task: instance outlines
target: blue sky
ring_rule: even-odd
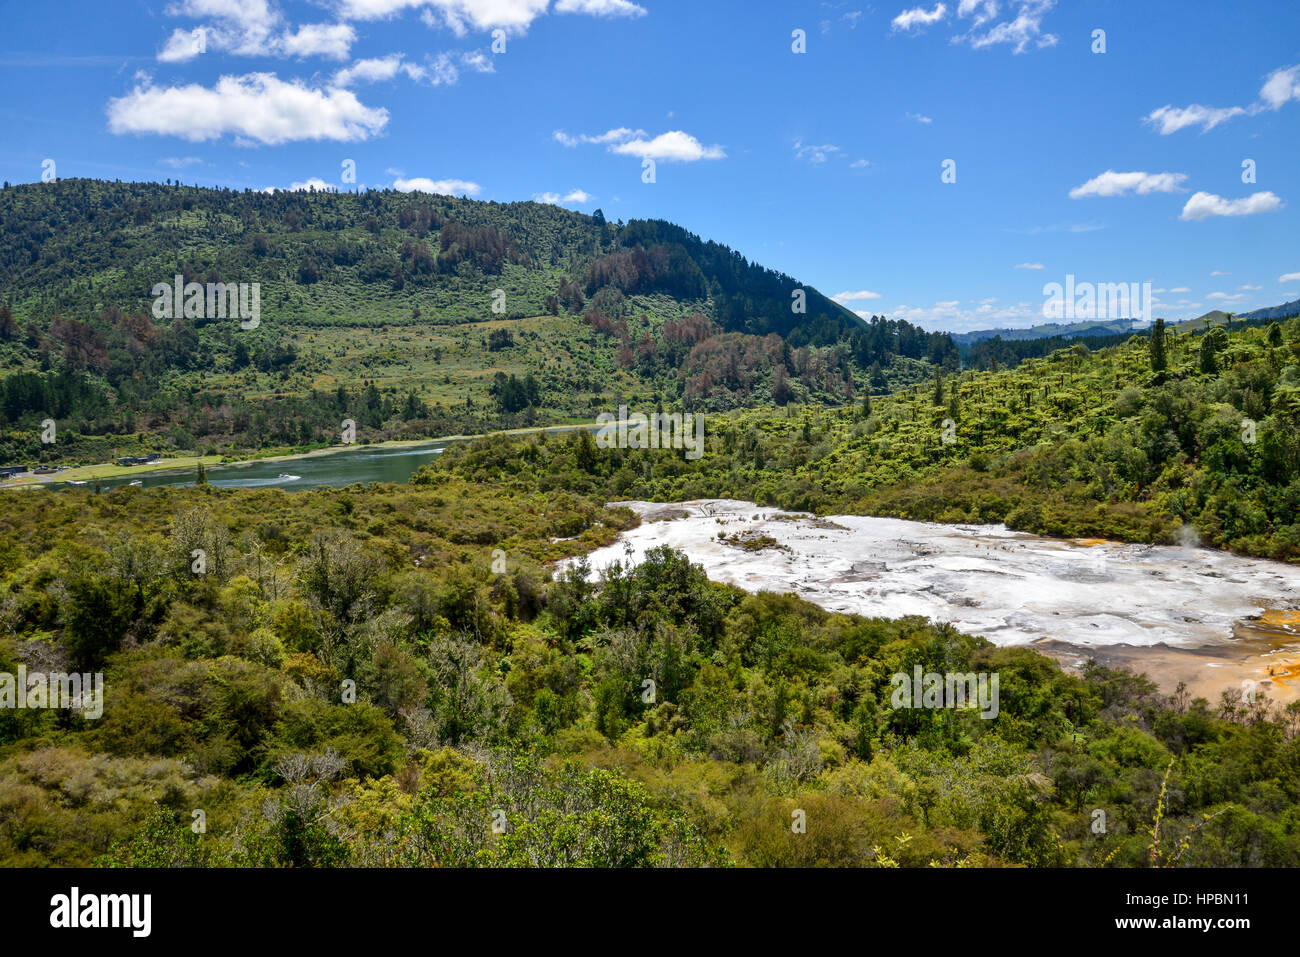
[[[282,189],[313,182],[338,188],[392,187],[448,191],[496,201],[545,199],[612,219],[664,217],[843,299],[850,308],[952,330],[1041,323],[1046,282],[1153,283],[1156,315],[1182,320],[1218,307],[1240,312],[1300,297],[1300,5],[1293,0],[1205,3],[1116,0],[978,0],[784,3],[731,0],[58,0],[0,5],[0,180],[38,182],[48,159],[55,175]],[[347,161],[355,163],[356,183],[340,181]],[[646,159],[655,161],[654,183],[642,182]],[[795,52],[794,30],[804,30],[806,53]],[[944,161],[955,163],[955,182],[943,182]]]

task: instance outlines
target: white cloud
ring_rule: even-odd
[[[870,164],[868,160],[860,158],[850,163],[850,168],[859,169],[867,168]]]
[[[397,53],[382,57],[357,60],[350,66],[336,72],[332,81],[336,87],[347,87],[359,83],[370,83],[392,79],[399,71],[405,69],[409,76],[413,71],[418,71],[419,75],[423,75],[423,69],[411,64],[403,63],[403,54]]]
[[[926,11],[922,6],[902,11],[890,22],[893,30],[909,30],[915,27],[927,27],[944,19],[947,13],[947,6],[943,3],[938,3],[931,11]]]
[[[1222,271],[1217,269],[1212,271],[1209,275],[1212,277],[1227,276],[1233,274],[1229,271]]]
[[[1227,302],[1236,302],[1247,298],[1245,293],[1240,293],[1230,294],[1222,292],[1213,292],[1206,295],[1205,299]]]
[[[304,57],[317,55],[340,60],[348,58],[351,46],[356,41],[356,32],[352,26],[345,24],[312,24],[299,27],[296,33],[284,35],[282,40],[284,53],[289,56]]]
[[[445,26],[460,37],[471,31],[484,32],[500,28],[513,35],[523,35],[537,18],[546,14],[550,0],[340,0],[340,17],[350,20],[369,20],[386,19],[409,10],[421,10],[421,20],[431,27]],[[574,14],[608,18],[613,17],[639,18],[647,14],[646,9],[630,0],[557,0],[553,8],[555,14]]]
[[[265,0],[175,0],[164,9],[168,16],[213,21],[197,29],[203,30],[205,46],[209,49],[219,49],[242,55],[257,55],[271,52],[274,31],[283,23],[282,15]]]
[[[1247,291],[1258,291],[1262,289],[1262,286],[1257,285],[1243,284],[1236,288],[1240,291],[1244,290]]]
[[[312,177],[307,180],[302,182],[295,182],[291,184],[288,191],[308,191],[312,190],[333,192],[338,191],[336,187],[317,177]]]
[[[1275,211],[1283,206],[1282,200],[1274,193],[1267,191],[1257,192],[1248,197],[1231,200],[1203,191],[1194,194],[1187,202],[1180,216],[1183,220],[1202,220],[1211,216],[1235,216],[1252,215]]]
[[[1036,270],[1041,270],[1045,268],[1043,264],[1037,263],[1026,262],[1017,265],[1013,268],[1017,269]]]
[[[1300,272],[1296,272],[1292,273],[1288,273],[1280,276],[1278,282],[1283,283],[1294,281],[1300,281]]]
[[[558,142],[568,147],[574,147],[583,143],[592,144],[608,144],[627,140],[636,137],[643,137],[647,135],[642,129],[633,130],[625,127],[612,129],[602,134],[592,135],[581,134],[574,136],[568,134],[561,130],[554,131],[553,137]]]
[[[537,202],[554,205],[558,205],[562,203],[570,203],[585,204],[594,199],[592,195],[581,189],[575,189],[562,196],[554,192],[546,192],[533,196]]]
[[[907,118],[911,119],[922,125],[927,125],[933,122],[931,117],[921,114],[908,112],[906,114]]]
[[[692,162],[704,159],[718,159],[725,158],[725,152],[720,145],[705,147],[694,137],[682,131],[669,131],[649,140],[638,138],[609,147],[611,152],[659,161],[672,162]]]
[[[958,16],[964,18],[974,15],[974,26],[979,26],[998,15],[999,8],[998,3],[994,0],[960,0],[958,7]]]
[[[1118,172],[1108,170],[1079,186],[1069,191],[1070,198],[1077,199],[1092,196],[1108,197],[1119,196],[1134,190],[1139,196],[1155,192],[1167,193],[1180,191],[1182,182],[1187,179],[1187,174],[1166,172],[1156,174],[1138,171],[1128,172]]]
[[[145,78],[127,95],[109,100],[107,108],[111,133],[146,133],[174,136],[194,142],[215,139],[230,133],[240,142],[273,145],[305,140],[361,141],[380,132],[389,121],[386,109],[365,107],[350,91],[334,88],[313,90],[298,80],[286,82],[269,73],[255,73],[242,76],[222,76],[211,89],[197,84],[160,88]]]
[[[645,16],[647,12],[644,8],[627,0],[558,0],[553,11],[557,13],[575,13],[606,17],[629,17],[633,18]]]
[[[800,140],[796,140],[794,146],[796,158],[801,159],[807,159],[814,164],[820,164],[825,162],[829,155],[840,151],[840,147],[831,144],[817,145],[805,145]]]
[[[472,196],[481,192],[482,188],[479,184],[469,181],[458,179],[433,180],[425,177],[402,178],[398,177],[393,184],[394,189],[404,192],[421,192],[445,195],[459,195],[464,194]]]
[[[305,24],[292,31],[286,27],[282,14],[266,0],[177,0],[165,8],[166,15],[205,21],[190,30],[175,29],[158,55],[161,62],[185,62],[207,51],[219,51],[242,56],[322,56],[345,60],[356,37],[355,29],[347,24]]]
[[[1291,100],[1300,100],[1300,66],[1278,69],[1269,75],[1260,91],[1260,101],[1269,108],[1276,110]]]
[[[1041,303],[1035,304],[1020,302],[1013,305],[999,306],[992,302],[983,302],[971,308],[962,308],[959,301],[936,302],[932,307],[914,307],[907,305],[900,305],[888,311],[888,318],[910,322],[928,330],[946,330],[955,332],[994,328],[1013,328],[1034,326],[1044,322]]]
[[[358,20],[384,19],[409,9],[418,8],[422,10],[422,18],[431,26],[438,24],[444,25],[461,37],[471,30],[482,33],[499,27],[511,34],[523,34],[535,19],[545,13],[550,0],[342,0],[340,15],[347,19]]]
[[[494,72],[494,64],[480,52],[455,54],[443,53],[428,60],[426,65],[416,64],[404,59],[404,55],[398,52],[381,57],[359,60],[334,74],[332,82],[335,87],[349,87],[361,83],[379,82],[392,79],[400,73],[417,82],[427,81],[434,86],[455,84],[459,79],[461,67],[480,72]]]
[[[692,162],[704,159],[725,159],[725,153],[721,145],[705,146],[693,136],[680,130],[666,132],[647,140],[648,134],[643,130],[620,127],[595,135],[572,135],[558,129],[552,134],[555,140],[568,147],[574,147],[580,144],[605,144],[610,152],[667,162]]]
[[[1168,290],[1171,294],[1176,293],[1180,294],[1192,292],[1190,288],[1191,287],[1181,286],[1179,287],[1174,287]]]
[[[981,49],[1008,43],[1015,54],[1024,53],[1031,44],[1040,49],[1055,46],[1060,39],[1054,34],[1042,32],[1042,19],[1055,6],[1055,0],[1018,0],[1015,17],[984,29],[985,25],[999,14],[999,5],[993,0],[962,1],[958,9],[959,17],[974,16],[971,28],[967,33],[953,37],[952,43],[968,42],[973,49]]]
[[[1237,106],[1220,108],[1196,104],[1183,108],[1177,108],[1167,105],[1154,111],[1144,118],[1144,122],[1157,127],[1163,136],[1191,126],[1200,126],[1203,132],[1238,116],[1258,114],[1265,110],[1277,110],[1292,100],[1300,100],[1300,65],[1275,70],[1267,76],[1260,90],[1257,101],[1248,107]]]
[[[1228,120],[1248,112],[1242,107],[1215,108],[1194,104],[1184,108],[1177,108],[1167,105],[1156,110],[1143,119],[1145,123],[1157,127],[1161,135],[1167,135],[1192,126],[1200,126],[1203,132],[1213,128]]]
[[[459,54],[459,59],[462,66],[479,73],[495,73],[495,65],[493,59],[480,51]]]
[[[1057,35],[1043,32],[1042,25],[1043,18],[1055,5],[1055,0],[1015,0],[1010,4],[1015,16],[994,24],[1002,10],[998,0],[960,0],[956,9],[956,21],[969,21],[964,32],[953,35],[950,42],[954,44],[968,44],[974,49],[982,49],[1004,44],[1011,46],[1015,54],[1023,53],[1032,45],[1038,48],[1055,46],[1059,41]],[[940,2],[928,11],[924,6],[903,10],[891,22],[891,29],[896,32],[924,29],[946,19],[948,12],[947,4]]]
[[[842,305],[852,301],[873,300],[881,298],[881,294],[868,290],[861,290],[857,291],[845,291],[832,296],[832,300]]]
[[[189,156],[184,157],[172,157],[164,158],[159,161],[161,165],[176,169],[184,168],[193,165],[203,163],[199,157]]]
[[[205,49],[207,40],[202,30],[187,31],[179,29],[175,29],[157,56],[158,61],[168,63],[185,62],[199,55],[201,51]]]

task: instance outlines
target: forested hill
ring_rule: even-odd
[[[27,319],[86,318],[109,306],[132,312],[150,309],[152,287],[180,272],[188,282],[261,282],[263,316],[324,324],[411,321],[411,307],[421,306],[421,317],[441,322],[492,318],[493,291],[503,289],[506,317],[536,316],[558,307],[581,312],[592,298],[612,320],[626,296],[662,294],[684,302],[712,302],[715,320],[724,331],[762,335],[777,332],[793,347],[842,341],[864,325],[853,313],[792,278],[746,260],[740,253],[661,220],[608,223],[599,209],[591,216],[538,202],[498,203],[419,193],[264,192],[67,179],[51,184],[8,185],[0,194],[0,281],[10,308]],[[803,290],[806,309],[791,308],[796,290]]]
[[[666,221],[615,222],[532,201],[506,204],[419,193],[256,192],[84,180],[12,186],[0,190],[0,457],[82,459],[145,450],[221,451],[314,446],[336,442],[342,418],[358,422],[361,441],[435,436],[525,425],[586,421],[625,402],[713,411],[794,402],[841,405],[870,390],[880,393],[930,378],[935,367],[956,368],[958,354],[950,336],[877,316],[866,322],[815,290]],[[212,309],[160,308],[154,288],[186,283],[258,286],[259,322],[246,325]],[[35,428],[47,415],[69,441],[43,448]]]

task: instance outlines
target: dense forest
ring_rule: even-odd
[[[668,548],[595,577],[547,573],[546,562],[605,543],[636,519],[589,496],[459,479],[452,469],[420,483],[309,492],[192,489],[15,494],[0,522],[0,568],[7,584],[0,610],[0,671],[103,670],[103,717],[53,710],[0,710],[0,861],[7,865],[330,867],[334,866],[1293,866],[1300,862],[1300,708],[1160,695],[1147,679],[1091,665],[1075,678],[1030,648],[1003,648],[924,619],[889,621],[831,614],[789,595],[751,594],[709,581],[702,570]],[[988,722],[972,710],[892,708],[890,674],[924,669],[1000,674],[1000,716]],[[583,457],[583,434],[542,440]]]

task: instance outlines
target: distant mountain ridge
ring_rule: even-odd
[[[1274,307],[1263,308],[1242,314],[1239,318],[1248,319],[1280,319],[1300,315],[1300,298]]]
[[[1140,320],[1122,319],[1118,320],[1088,320],[1069,323],[1046,323],[1026,328],[1000,328],[950,334],[959,347],[969,346],[981,341],[998,337],[1006,341],[1013,341],[1056,337],[1069,338],[1118,334],[1146,327]]]
[[[1150,325],[1142,320],[1122,319],[1118,320],[1088,320],[1069,323],[1046,323],[1026,328],[997,328],[950,334],[953,340],[964,351],[977,343],[996,338],[1006,341],[1017,341],[1048,338],[1072,339],[1076,338],[1115,335],[1131,332],[1144,332]],[[1274,320],[1300,315],[1300,299],[1273,306],[1233,315],[1235,322]],[[1222,310],[1214,310],[1198,317],[1172,325],[1179,329],[1198,329],[1223,323],[1229,314]]]

